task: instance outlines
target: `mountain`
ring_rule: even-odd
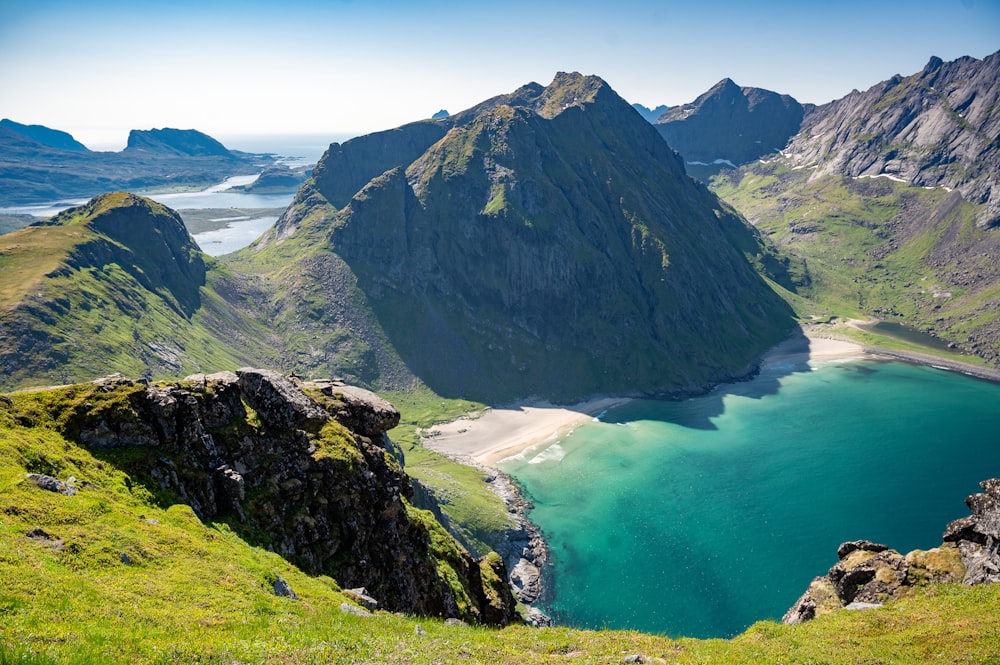
[[[301,371],[339,373],[379,385],[417,377],[439,394],[497,401],[531,394],[567,400],[598,392],[663,393],[697,390],[748,371],[763,350],[786,336],[792,324],[789,311],[747,262],[763,251],[754,230],[684,173],[682,164],[649,125],[599,78],[560,73],[548,87],[530,84],[442,120],[421,122],[332,145],[281,220],[253,248],[227,261],[233,271],[293,280],[271,298],[271,316],[279,333],[309,336],[311,350]],[[354,344],[350,363],[344,363],[343,346]]]
[[[671,147],[683,155],[688,173],[706,179],[724,166],[735,167],[780,151],[791,137],[799,131],[803,116],[803,107],[793,97],[758,88],[741,87],[726,77],[691,103],[668,108],[655,120],[655,127]]]
[[[198,250],[176,213],[147,199],[124,193],[112,193],[95,198],[86,205],[66,211],[50,219],[0,237],[0,388],[48,384],[103,375],[112,370],[138,375],[169,374],[238,366],[253,358],[256,362],[275,359],[267,350],[271,339],[263,325],[240,313],[217,294],[227,290],[227,276],[209,270],[209,259]],[[234,351],[238,342],[246,351]]]
[[[134,190],[161,187],[207,187],[233,175],[257,173],[275,162],[274,156],[249,154],[230,151],[217,141],[197,131],[168,129],[131,132],[128,147],[120,152],[96,152],[74,148],[64,139],[70,135],[55,130],[35,131],[20,130],[9,123],[0,127],[0,206],[28,205],[77,198],[89,198],[115,189]]]
[[[0,128],[8,129],[18,133],[37,143],[62,150],[86,152],[88,148],[73,138],[69,133],[39,125],[24,125],[4,118],[0,123]]]
[[[129,134],[125,153],[133,151],[176,156],[199,157],[213,156],[233,159],[237,157],[215,139],[197,130],[184,130],[168,128],[146,130],[132,130]]]
[[[798,294],[811,300],[800,312],[856,318],[876,318],[892,325],[881,327],[927,346],[950,347],[955,358],[1000,365],[1000,227],[998,222],[1000,155],[995,138],[1000,130],[1000,56],[999,52],[981,60],[965,57],[946,63],[934,57],[922,71],[907,77],[898,76],[807,112],[801,131],[791,138],[780,156],[717,175],[712,188],[786,252],[802,262],[794,279]]]
[[[654,108],[649,108],[637,103],[633,103],[632,106],[646,120],[651,123],[655,122],[670,108],[665,105],[660,105]]]
[[[1000,108],[1000,51],[980,60],[967,56],[947,63],[933,56],[923,70],[906,78],[898,75],[863,92],[854,91],[846,97],[813,109],[804,120],[802,129],[784,150],[790,166],[812,169],[813,178],[836,173],[853,177],[887,177],[921,187],[946,187],[960,191],[965,200],[983,207],[978,216],[979,225],[1000,225]]]

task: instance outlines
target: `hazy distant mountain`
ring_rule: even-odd
[[[38,143],[51,147],[64,150],[87,152],[88,148],[73,138],[69,133],[39,125],[24,125],[4,118],[0,123],[0,127],[14,131]]]
[[[430,117],[433,119],[439,119],[446,118],[450,115],[448,111],[444,109],[442,109],[435,113]]]
[[[274,157],[229,151],[218,141],[198,131],[168,129],[131,132],[128,147],[120,152],[95,152],[53,145],[67,143],[68,133],[47,129],[27,131],[15,123],[0,123],[0,206],[24,205],[95,196],[113,189],[133,190],[169,186],[210,186],[229,176],[255,173],[274,162]]]
[[[304,373],[336,373],[383,385],[419,378],[441,394],[503,399],[532,394],[567,399],[598,392],[666,392],[693,389],[740,374],[764,349],[784,337],[792,324],[789,311],[748,264],[745,255],[763,251],[752,229],[684,174],[682,165],[646,122],[599,78],[560,73],[547,88],[533,83],[440,121],[426,121],[332,145],[277,226],[257,246],[227,261],[234,272],[260,273],[263,283],[283,283],[266,306],[278,334],[309,340],[309,352],[297,354]]]
[[[652,109],[637,103],[633,103],[632,105],[634,109],[639,112],[641,116],[649,122],[652,123],[656,122],[662,114],[666,112],[669,107],[665,105],[660,105]]]
[[[794,98],[759,88],[741,87],[728,78],[722,80],[691,103],[669,108],[655,120],[655,126],[667,143],[682,155],[688,172],[703,179],[724,167],[735,167],[781,150],[791,136],[798,132],[803,118],[803,107]]]
[[[198,157],[214,156],[232,159],[237,157],[217,140],[201,132],[192,129],[186,130],[164,128],[147,130],[132,130],[129,135],[125,152],[127,154],[133,151],[177,156]]]

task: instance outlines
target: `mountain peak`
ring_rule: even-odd
[[[41,125],[25,125],[6,118],[0,121],[0,127],[6,128],[40,144],[54,148],[78,152],[89,152],[88,148],[77,140],[70,134],[61,130],[57,130]]]
[[[940,68],[944,63],[942,59],[936,56],[931,56],[927,64],[924,68],[923,72],[929,72]]]
[[[129,134],[126,151],[134,151],[193,157],[214,156],[233,158],[233,154],[221,143],[215,139],[197,130],[191,129],[184,130],[171,128],[145,130],[132,130]]]

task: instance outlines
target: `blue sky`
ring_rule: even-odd
[[[1000,0],[735,2],[724,0],[710,3],[639,0],[460,2],[450,0],[232,1],[116,1],[0,0],[0,117],[63,129],[94,148],[122,148],[129,129],[164,127],[196,128],[220,138],[237,134],[314,133],[336,137],[388,128],[429,116],[442,107],[455,112],[531,81],[547,84],[558,70],[600,75],[626,100],[647,105],[687,103],[723,77],[789,94],[804,102],[824,103],[887,78],[920,70],[932,54],[949,61],[964,54],[982,58],[1000,48]]]

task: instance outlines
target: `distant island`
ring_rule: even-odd
[[[275,164],[276,156],[231,150],[215,139],[197,130],[168,128],[130,131],[126,148],[118,152],[98,152],[89,149],[66,132],[39,125],[27,125],[5,119],[0,122],[0,207],[30,205],[69,199],[89,198],[111,190],[147,191],[166,188],[184,189],[205,187],[231,176],[257,173]]]

